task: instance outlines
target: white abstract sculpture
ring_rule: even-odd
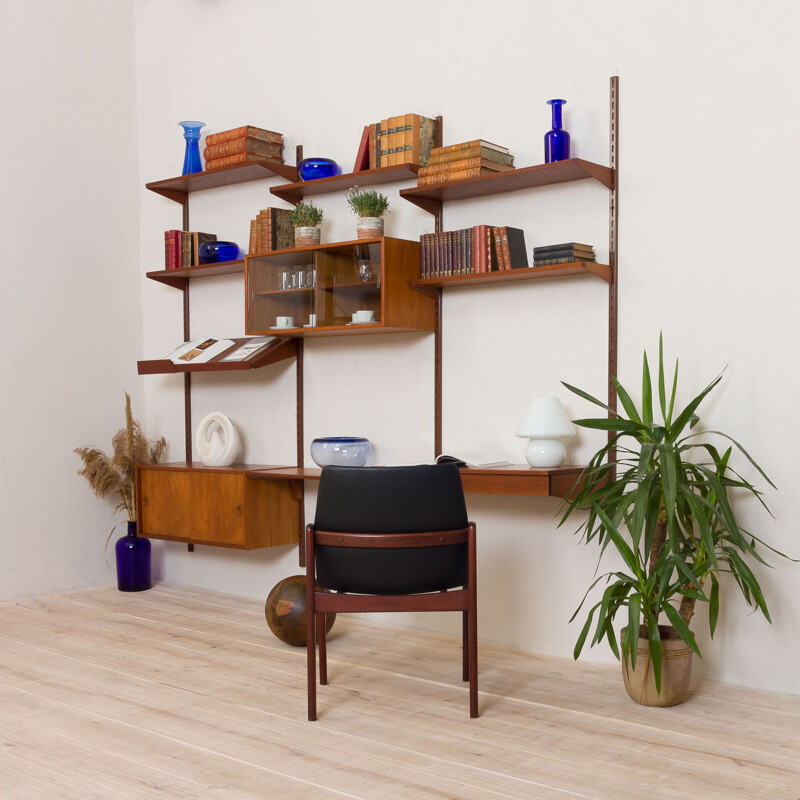
[[[220,412],[212,412],[202,419],[197,429],[195,443],[200,459],[205,466],[227,466],[233,464],[239,456],[241,445],[240,437],[236,428],[228,416]]]

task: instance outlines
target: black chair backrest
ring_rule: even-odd
[[[317,530],[352,533],[409,533],[452,530],[468,527],[468,519],[459,470],[452,464],[400,467],[324,467],[320,480],[314,526]],[[441,590],[465,585],[467,581],[467,561],[466,544],[444,546],[385,549],[317,546],[316,551],[317,582],[320,587],[354,593],[379,594],[406,594]]]

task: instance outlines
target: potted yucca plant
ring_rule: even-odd
[[[125,425],[112,437],[112,456],[108,455],[98,448],[91,446],[78,447],[74,452],[82,459],[83,467],[77,474],[86,478],[92,490],[98,498],[112,497],[118,500],[113,512],[125,511],[128,525],[127,535],[119,539],[115,546],[118,587],[120,591],[141,591],[151,588],[150,543],[148,539],[137,536],[135,489],[135,465],[140,464],[153,464],[158,463],[166,447],[166,440],[162,437],[155,441],[147,440],[140,423],[132,417],[130,396],[125,392]],[[109,535],[109,540],[117,526],[116,524]]]
[[[358,216],[357,227],[357,237],[361,239],[382,236],[384,231],[384,224],[383,215],[388,212],[389,202],[386,196],[374,190],[361,190],[354,188],[346,196],[347,202],[353,212]]]
[[[320,244],[321,238],[320,226],[323,219],[323,212],[312,202],[299,202],[290,213],[289,218],[295,229],[295,247],[302,247]]]
[[[663,344],[660,338],[657,392],[661,421],[654,418],[654,394],[646,352],[643,360],[641,407],[637,407],[624,387],[613,377],[622,412],[599,418],[573,420],[577,426],[611,432],[608,443],[591,458],[559,524],[581,511],[589,513],[578,529],[584,541],[598,543],[602,554],[608,549],[617,551],[624,565],[595,579],[586,595],[599,583],[607,585],[600,600],[590,608],[573,652],[576,660],[588,639],[592,646],[606,638],[616,657],[622,661],[625,686],[632,699],[645,705],[673,705],[684,700],[688,687],[692,654],[701,655],[690,624],[698,602],[708,609],[710,630],[713,638],[719,616],[722,574],[730,575],[747,603],[771,621],[763,591],[748,562],[764,563],[759,546],[784,556],[739,524],[730,493],[753,496],[768,511],[761,492],[731,465],[734,451],[744,458],[771,487],[775,486],[740,444],[726,434],[715,430],[693,432],[699,405],[722,379],[719,375],[682,410],[675,410],[678,364],[669,391],[665,380]],[[567,383],[565,388],[609,412],[608,405]],[[614,625],[621,616],[625,623],[618,642]]]

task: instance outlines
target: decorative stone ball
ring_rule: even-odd
[[[307,633],[306,622],[306,579],[304,575],[296,575],[284,579],[277,583],[269,593],[265,606],[265,615],[268,626],[274,635],[283,642],[295,646],[305,646]],[[326,617],[326,632],[330,632],[336,617],[336,613],[328,613]]]

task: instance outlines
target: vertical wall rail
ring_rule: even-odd
[[[435,371],[434,382],[434,410],[435,414],[434,423],[434,458],[442,453],[442,326],[442,301],[443,289],[438,290],[436,313],[436,326],[434,344],[434,367]]]
[[[303,363],[304,349],[304,338],[297,338],[298,346],[296,360],[296,410],[297,428],[296,455],[298,468],[302,468],[304,463],[304,422],[303,409],[304,405],[303,388],[303,377],[304,367]],[[298,481],[297,500],[299,507],[299,566],[305,566],[305,526],[303,481]]]
[[[608,404],[611,409],[616,410],[617,404],[617,394],[612,378],[617,375],[618,333],[618,243],[619,209],[618,184],[619,176],[619,76],[612,76],[610,80],[610,166],[613,172],[613,186],[609,194],[609,265],[611,269],[611,281],[609,285],[608,342]]]

